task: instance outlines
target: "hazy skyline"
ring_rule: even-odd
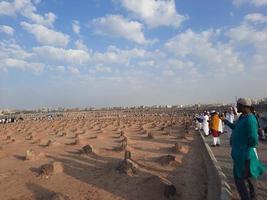
[[[109,0],[78,0],[74,1],[54,0],[0,0],[0,108],[21,108],[54,107],[58,106],[69,107],[152,105],[168,105],[223,102],[228,103],[234,102],[235,97],[248,97],[256,99],[267,97],[267,0],[205,0],[201,1],[187,0]]]

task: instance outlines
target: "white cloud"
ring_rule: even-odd
[[[72,25],[72,29],[74,33],[79,35],[80,33],[80,28],[79,21],[75,20],[73,20]]]
[[[177,28],[189,17],[182,15],[178,14],[176,11],[175,1],[173,0],[142,0],[144,1],[136,0],[120,0],[121,3],[124,8],[131,12],[139,19],[140,19],[145,22],[148,26],[152,27],[165,26],[172,26]]]
[[[21,60],[12,58],[8,58],[1,61],[0,68],[4,69],[5,72],[7,69],[14,68],[22,70],[30,70],[34,72],[36,74],[38,74],[43,71],[44,67],[44,64],[42,63],[34,63],[28,62],[24,60]]]
[[[182,70],[180,69],[186,69],[193,68],[195,64],[191,61],[182,61],[178,59],[168,59],[167,62],[168,67],[172,67],[171,68]]]
[[[60,72],[62,72],[60,73],[65,72],[65,67],[60,65],[61,66],[58,66],[50,67],[51,72],[52,71]]]
[[[0,25],[0,32],[2,32],[9,35],[13,35],[14,33],[14,29],[12,27],[5,25]]]
[[[64,47],[69,43],[69,36],[60,32],[55,31],[46,27],[42,25],[36,24],[30,24],[26,22],[21,22],[21,25],[25,30],[34,35],[34,36],[39,43],[45,45],[50,45]]]
[[[73,64],[78,65],[82,65],[90,61],[90,54],[84,50],[70,49],[57,48],[52,46],[43,46],[39,47],[35,47],[33,48],[33,52],[36,53],[39,58],[44,61],[56,62],[63,63]]]
[[[33,54],[29,52],[28,52],[21,47],[12,40],[10,41],[1,41],[0,44],[0,59],[7,58],[15,58],[24,60],[25,59],[30,58]]]
[[[146,61],[142,61],[138,62],[138,65],[142,67],[151,67],[155,66],[155,61],[153,60],[148,60]]]
[[[244,17],[244,21],[246,22],[259,23],[263,23],[267,22],[267,16],[264,15],[260,13],[250,13],[252,14],[248,14]]]
[[[11,16],[16,14],[15,13],[14,9],[11,4],[12,3],[10,3],[6,1],[1,1],[0,4],[0,15],[7,15]]]
[[[240,26],[234,27],[228,30],[225,34],[227,36],[231,39],[232,43],[242,48],[243,52],[248,54],[247,58],[249,58],[247,62],[250,67],[251,65],[251,68],[258,69],[267,69],[267,58],[266,60],[267,54],[266,55],[267,49],[267,28],[258,26],[260,27],[255,26],[255,24],[242,23]],[[249,53],[246,52],[249,51]]]
[[[251,66],[252,65],[255,70],[267,70],[267,51],[264,51],[256,53],[252,56]]]
[[[102,66],[103,65],[99,65],[95,67],[95,70],[98,72],[106,73],[110,73],[112,71],[110,67]]]
[[[8,72],[9,69],[14,69],[25,70],[33,72],[34,74],[38,74],[42,72],[44,68],[44,64],[37,61],[34,61],[31,59],[33,55],[32,53],[28,52],[18,45],[15,41],[11,40],[7,40],[9,41],[1,41],[0,44],[0,71]],[[26,61],[30,59],[32,60],[30,61]]]
[[[237,6],[239,6],[245,4],[250,4],[255,6],[258,7],[267,5],[267,0],[233,0],[233,4]]]
[[[201,32],[202,33],[196,33],[194,32],[190,29],[187,30],[177,35],[169,40],[165,45],[168,49],[172,50],[178,55],[184,57],[192,53],[197,49],[202,50],[199,48],[204,47],[208,49],[211,45],[209,41],[209,40],[214,33],[214,32],[210,30]]]
[[[179,58],[190,60],[197,64],[200,68],[205,69],[210,72],[223,72],[225,73],[238,72],[242,71],[244,67],[243,63],[239,59],[238,53],[235,52],[233,47],[229,44],[224,44],[220,42],[213,42],[216,35],[216,31],[210,30],[205,31],[198,33],[192,31],[192,30],[188,29],[188,30],[182,33],[177,35],[168,41],[165,45],[165,47],[175,54]]]
[[[89,51],[88,47],[86,46],[82,40],[77,40],[75,43],[76,48],[80,50]]]
[[[92,26],[94,27],[96,35],[97,34],[109,36],[123,38],[135,42],[139,44],[145,44],[154,43],[155,41],[146,39],[143,32],[143,25],[140,23],[136,21],[131,21],[127,19],[120,15],[109,15],[107,16],[95,19],[92,22]]]
[[[226,35],[232,39],[232,40],[237,42],[241,44],[249,44],[254,46],[258,48],[262,48],[266,47],[267,41],[267,29],[259,30],[257,29],[253,26],[246,24],[242,24],[242,25],[229,29],[226,33]]]
[[[1,1],[0,4],[0,15],[15,16],[18,14],[20,14],[25,17],[29,19],[33,22],[39,24],[50,27],[52,27],[54,22],[56,19],[56,15],[50,12],[44,14],[44,16],[40,15],[36,13],[37,10],[35,6],[32,2],[31,0],[15,0],[13,1]],[[34,1],[35,4],[39,3],[41,1]]]
[[[53,24],[56,19],[56,15],[50,12],[45,14],[44,17],[40,15],[36,14],[32,12],[24,11],[26,13],[23,13],[24,16],[32,20],[32,22],[43,25],[43,26],[52,27],[53,27]]]
[[[145,50],[141,49],[135,48],[128,50],[123,50],[113,46],[109,46],[107,51],[103,53],[95,52],[94,55],[94,61],[95,63],[114,64],[118,64],[129,65],[130,61],[136,58],[143,58],[145,57],[147,52]]]
[[[74,75],[80,75],[80,73],[79,69],[73,66],[69,66],[71,67],[68,67],[69,72]]]

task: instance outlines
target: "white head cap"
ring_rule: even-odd
[[[245,106],[249,106],[249,108],[252,104],[252,103],[251,99],[247,98],[239,98],[237,102],[237,103],[242,105]]]

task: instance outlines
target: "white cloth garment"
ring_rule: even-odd
[[[221,144],[220,139],[220,137],[213,137],[213,145],[218,145],[216,144],[220,145]]]
[[[257,158],[258,159],[259,159],[258,156],[256,148],[253,148],[254,151]]]
[[[232,123],[234,122],[234,118],[235,118],[234,114],[230,112],[227,112],[225,118],[227,120]],[[230,127],[226,126],[224,127],[224,131],[225,131],[227,136],[230,138],[232,133],[232,131]]]
[[[204,133],[206,136],[209,135],[209,125],[208,121],[209,119],[208,115],[204,115],[203,118],[202,126]]]
[[[222,120],[219,120],[219,124],[218,129],[219,132],[223,133],[223,125]]]
[[[213,137],[213,144],[216,145],[220,145],[221,144],[220,139],[220,133],[218,137]],[[218,129],[219,132],[223,133],[223,125],[222,120],[219,120],[219,124]]]

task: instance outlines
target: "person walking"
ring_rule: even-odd
[[[265,172],[266,168],[260,161],[257,154],[256,147],[258,144],[258,138],[257,129],[258,131],[257,121],[251,110],[252,103],[250,99],[246,98],[240,98],[237,102],[237,111],[242,114],[234,124],[223,118],[224,123],[232,129],[232,132],[230,140],[231,150],[231,156],[233,160],[233,173],[236,187],[241,198],[241,200],[252,200],[256,199],[257,193],[257,178]]]
[[[210,129],[210,131],[213,137],[213,144],[211,145],[212,147],[219,146],[220,146],[221,142],[220,144],[220,135],[222,132],[222,122],[220,118],[218,113],[213,110],[214,111],[211,111]]]
[[[202,126],[204,134],[205,137],[209,135],[209,117],[207,112],[205,112],[203,116]]]

